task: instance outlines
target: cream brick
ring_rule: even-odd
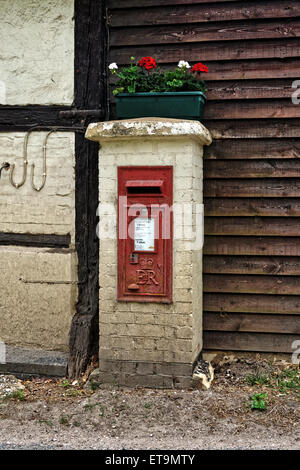
[[[183,265],[177,264],[176,265],[176,275],[181,276],[192,276],[192,264]]]
[[[191,189],[187,190],[178,190],[174,195],[174,203],[179,202],[177,203],[189,202],[193,200],[194,195],[194,191]]]
[[[182,302],[178,301],[177,303],[176,301],[176,313],[188,314],[192,314],[193,312],[193,306],[191,302]]]
[[[114,289],[116,281],[114,276],[110,275],[108,275],[102,274],[99,278],[100,288],[113,287]]]
[[[152,338],[148,337],[135,337],[134,340],[134,345],[135,349],[142,350],[150,350],[154,351],[157,349],[156,345],[157,339]]]
[[[108,165],[104,166],[100,165],[99,169],[100,187],[101,185],[101,179],[103,178],[116,179],[117,177],[117,169],[116,167],[112,165]]]
[[[193,260],[192,256],[194,255],[189,251],[190,252],[180,252],[176,251],[176,246],[177,240],[175,240],[174,243],[175,250],[174,257],[174,262],[176,266],[177,264],[184,265],[191,265]],[[180,242],[180,240],[177,241]]]
[[[152,337],[159,338],[163,336],[164,332],[162,328],[158,325],[150,325],[142,324],[144,325],[136,324],[131,324],[129,325],[128,326],[128,335],[133,336],[148,337]]]
[[[193,354],[192,352],[176,351],[163,351],[163,361],[169,363],[167,362],[174,363],[172,362],[185,363],[193,363],[193,362],[196,358]]]
[[[175,275],[174,285],[175,289],[180,288],[190,288],[191,284],[192,281],[191,276],[183,276],[177,275],[176,277]]]
[[[99,183],[101,190],[110,190],[114,192],[115,194],[116,190],[116,181],[114,178],[102,177],[99,182]]]
[[[116,310],[120,312],[130,312],[131,306],[132,305],[128,302],[118,302],[117,305]],[[133,315],[132,315],[133,317],[135,316]]]
[[[191,176],[187,177],[177,178],[177,180],[175,183],[175,190],[188,190],[193,188],[193,178]]]
[[[101,147],[100,157],[101,159],[105,156],[111,155],[115,158],[121,159],[124,153],[126,158],[127,155],[138,156],[141,160],[141,154],[153,153],[153,145],[152,140],[143,139],[142,147],[141,149],[141,144],[140,140],[133,140],[135,139],[125,140],[120,141],[116,141],[102,142]],[[138,163],[141,164],[141,162]]]
[[[99,295],[100,302],[102,300],[114,300],[116,296],[116,289],[111,287],[105,287],[104,289],[100,288]]]
[[[153,311],[153,304],[150,302],[144,303],[139,302],[135,303],[130,303],[130,305],[131,311],[142,314],[146,313],[150,313],[150,315]]]
[[[189,160],[189,155],[191,155],[193,151],[193,147],[190,140],[182,139],[178,139],[174,140],[172,139],[165,138],[156,140],[158,154],[164,154],[167,152],[172,152],[180,159],[176,162],[178,166],[184,166],[185,160]]]
[[[192,342],[188,339],[172,339],[170,342],[168,338],[162,338],[157,340],[157,349],[160,350],[175,352],[192,352]]]
[[[134,342],[132,338],[131,337],[117,336],[106,335],[102,335],[100,330],[100,347],[108,348],[108,347],[113,349],[116,350],[122,349],[129,350],[133,350],[134,348]]]
[[[135,313],[134,317],[135,319],[135,323],[138,324],[154,324],[155,322],[155,316],[152,312],[151,314],[145,313]]]
[[[176,333],[177,329],[176,327],[165,326],[163,329],[164,335],[164,337],[169,339],[174,338],[176,337]]]
[[[174,293],[174,301],[177,302],[192,302],[192,289],[190,288],[187,289],[183,288],[177,288]]]
[[[176,337],[179,338],[185,338],[192,339],[193,337],[194,331],[193,333],[193,328],[187,326],[185,327],[181,327],[176,329]]]
[[[174,327],[175,329],[180,326],[192,326],[193,324],[193,317],[191,313],[186,315],[177,313],[171,313],[173,314],[167,313],[169,314],[163,314],[155,315],[155,323],[153,324],[157,324],[163,326],[167,326]]]
[[[164,360],[164,353],[163,351],[151,350],[139,350],[138,353],[139,360],[142,361],[163,362]],[[134,360],[136,360],[136,355],[135,358]]]

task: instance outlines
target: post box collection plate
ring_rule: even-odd
[[[173,201],[173,167],[167,166],[120,166],[118,170],[118,300],[127,301],[150,302],[159,302],[170,303],[172,299],[172,257],[173,223],[172,205]]]

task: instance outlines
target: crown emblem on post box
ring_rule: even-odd
[[[140,265],[142,269],[152,269],[153,267],[153,259],[149,258],[140,258]]]

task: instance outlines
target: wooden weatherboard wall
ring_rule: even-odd
[[[209,89],[204,123],[213,135],[214,143],[206,149],[204,165],[205,224],[204,269],[204,349],[277,352],[291,352],[292,342],[299,338],[300,328],[300,107],[291,102],[292,82],[300,77],[300,6],[298,0],[239,1],[209,0],[109,0],[108,20],[110,28],[110,62],[115,61],[120,65],[128,63],[130,57],[154,56],[163,66],[175,66],[179,60],[205,63],[210,71],[205,76]]]

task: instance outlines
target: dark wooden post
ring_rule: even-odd
[[[75,169],[76,181],[75,185],[76,229],[76,247],[78,258],[78,296],[77,311],[72,321],[70,332],[70,353],[68,367],[68,377],[78,377],[85,369],[92,358],[98,356],[98,295],[99,291],[98,272],[99,241],[96,234],[98,197],[98,144],[86,140],[82,134],[76,134],[75,141],[76,164]],[[76,109],[105,109],[106,105],[106,36],[105,13],[105,0],[75,0],[75,92],[74,105]],[[90,117],[85,120],[85,126],[94,119]]]

